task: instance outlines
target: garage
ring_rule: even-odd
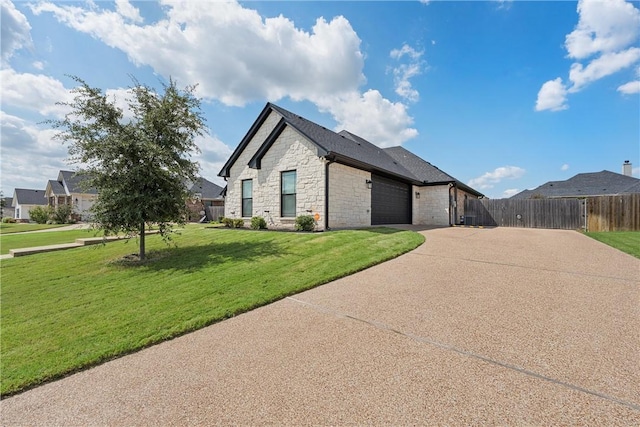
[[[372,175],[372,202],[371,225],[396,224],[410,224],[412,219],[411,190],[410,184],[405,183],[378,175]]]

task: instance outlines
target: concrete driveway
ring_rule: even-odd
[[[423,231],[427,242],[411,253],[362,272],[212,326],[1,401],[2,425],[306,425],[621,425],[640,425],[640,261],[572,231],[495,228],[491,229],[448,228]]]

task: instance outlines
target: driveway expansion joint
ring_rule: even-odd
[[[592,390],[573,384],[546,376],[506,362],[502,362],[480,354],[458,348],[452,345],[440,342],[429,338],[416,335],[402,331],[384,323],[372,320],[363,319],[353,315],[296,298],[292,297],[287,297],[286,299],[307,307],[313,310],[340,318],[344,318],[356,321],[383,331],[391,332],[420,343],[426,344],[459,354],[460,355],[475,359],[531,377],[576,391],[594,396],[629,408],[636,411],[640,412],[640,404],[630,402],[596,391]]]
[[[454,259],[458,261],[465,261],[471,263],[476,263],[509,267],[519,268],[531,270],[572,275],[605,279],[610,279],[630,282],[634,284],[640,285],[640,280],[636,280],[623,277],[618,277],[614,276],[580,272],[581,271],[575,271],[534,267],[519,264],[480,260],[476,259],[451,257],[432,254],[424,254],[410,253],[411,255],[424,256],[443,259]]]

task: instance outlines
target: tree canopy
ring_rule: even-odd
[[[79,85],[72,91],[75,95],[72,102],[64,103],[70,110],[63,119],[48,121],[58,131],[56,138],[69,145],[70,162],[78,165],[76,173],[82,177],[83,186],[96,189],[98,194],[91,210],[95,226],[105,231],[106,235],[124,232],[129,236],[138,235],[140,242],[139,259],[145,259],[145,226],[155,224],[165,239],[169,238],[174,223],[181,223],[184,219],[188,194],[186,182],[197,179],[199,164],[190,158],[198,149],[194,139],[206,131],[199,100],[194,94],[195,85],[180,90],[172,79],[163,86],[163,92],[159,93],[134,79],[126,100],[128,111],[124,111],[100,89],[91,87],[79,77],[72,77]]]

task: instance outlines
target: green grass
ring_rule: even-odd
[[[22,232],[33,231],[55,228],[66,226],[66,224],[43,224],[9,223],[0,223],[0,234],[18,233]]]
[[[586,235],[590,237],[638,258],[640,258],[640,231],[630,231],[628,232],[587,232]]]
[[[84,230],[75,230],[55,231],[38,233],[16,234],[0,235],[0,254],[8,254],[11,249],[15,249],[51,245],[65,243],[72,243],[79,238],[103,237],[103,233],[95,230]]]
[[[315,233],[297,233],[206,228],[200,225],[189,227],[173,239],[177,247],[168,248],[158,236],[149,236],[147,242],[149,260],[141,265],[125,260],[125,256],[137,251],[136,242],[113,242],[108,244],[4,260],[1,264],[2,283],[0,320],[2,324],[0,370],[2,377],[0,393],[5,396],[202,327],[363,269],[415,248],[425,240],[418,233],[381,228]]]

